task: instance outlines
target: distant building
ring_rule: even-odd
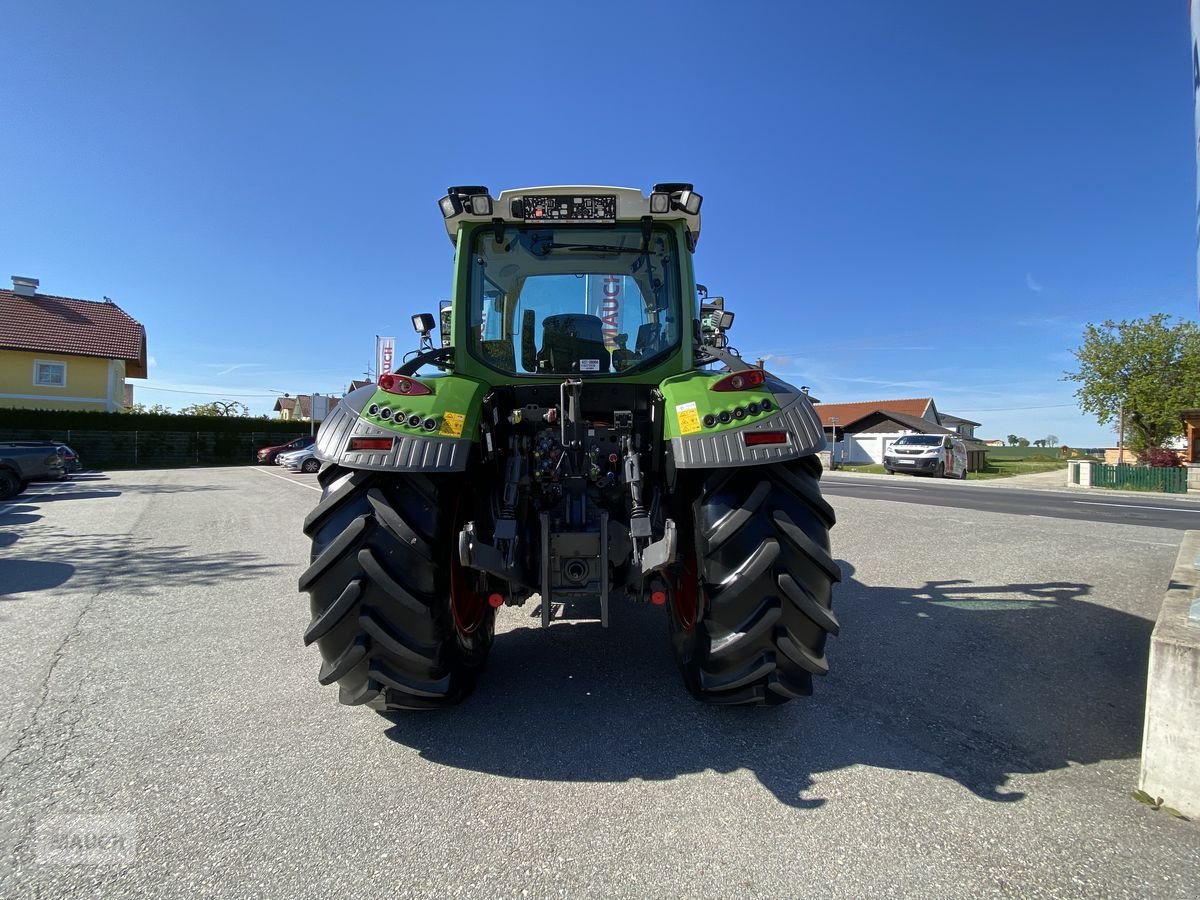
[[[969,453],[969,467],[973,472],[984,465],[984,448],[982,443],[974,438],[974,428],[981,424],[960,417],[939,413],[932,397],[845,403],[814,403],[827,437],[827,449],[837,463],[881,463],[888,446],[905,434],[958,434],[963,438]]]
[[[133,389],[126,379],[147,377],[147,349],[145,327],[110,300],[94,301],[38,293],[39,279],[13,276],[13,289],[0,289],[0,407],[120,412],[133,404]]]

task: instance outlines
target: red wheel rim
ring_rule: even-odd
[[[695,556],[689,555],[684,560],[672,598],[674,613],[681,629],[688,631],[693,630],[696,624],[699,600],[699,588]]]
[[[454,536],[449,553],[450,591],[450,603],[452,615],[457,630],[464,635],[472,634],[482,623],[488,607],[486,597],[471,586],[472,579],[465,568],[460,564],[457,543],[457,535],[463,524],[462,510],[463,504],[461,495],[456,505]]]

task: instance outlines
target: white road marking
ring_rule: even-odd
[[[261,474],[277,478],[296,485],[320,492],[323,488],[296,481],[286,476],[282,475],[262,469],[251,469]]]
[[[850,487],[882,487],[889,490],[908,491],[919,491],[923,489],[916,488],[886,485],[856,484],[851,482],[839,481],[828,481],[825,486]]]
[[[1180,507],[1168,506],[1164,507],[1136,505],[1132,504],[1091,501],[1071,501],[1077,504],[1106,506],[1130,509],[1142,509],[1158,511],[1173,511],[1191,513],[1200,513],[1200,509],[1187,509]]]

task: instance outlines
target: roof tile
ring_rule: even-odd
[[[25,296],[0,288],[0,349],[92,356],[124,360],[135,364],[129,374],[138,369],[145,378],[145,328],[114,303],[90,301],[43,294]]]
[[[814,408],[820,415],[823,427],[832,427],[831,418],[837,418],[839,427],[844,428],[875,411],[892,411],[916,417],[923,417],[932,402],[932,398],[910,398],[908,399],[872,401],[848,403],[822,403],[814,404]]]

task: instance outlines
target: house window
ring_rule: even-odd
[[[34,361],[34,384],[39,386],[66,387],[66,363],[54,362]]]

